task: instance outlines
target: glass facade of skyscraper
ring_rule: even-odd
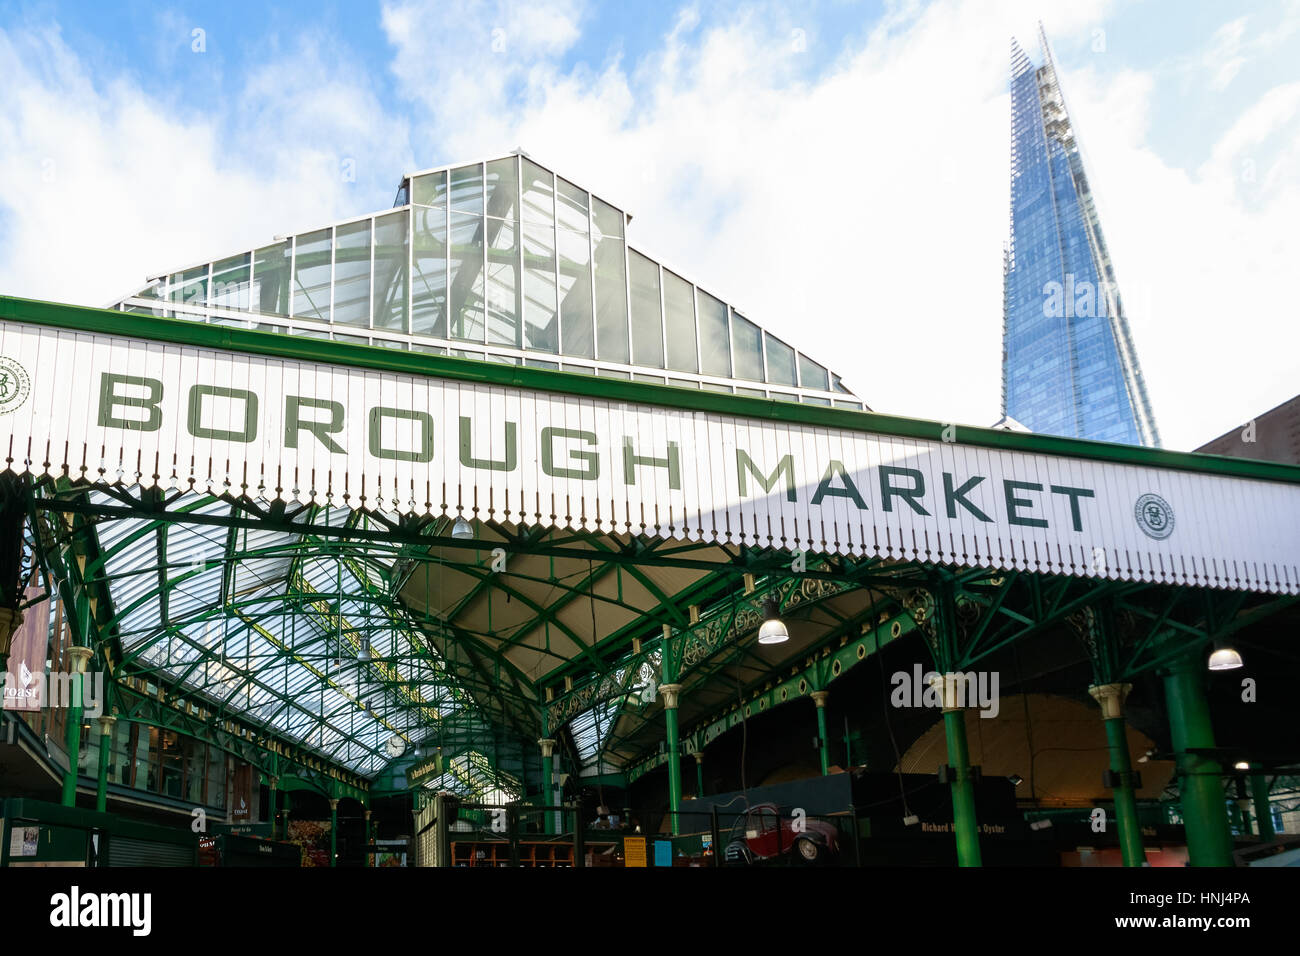
[[[1040,34],[1044,63],[1036,68],[1013,40],[1011,91],[1012,114],[1011,233],[1004,266],[1003,412],[1032,431],[1114,442],[1159,446],[1159,439],[1080,154],[1045,37]]]

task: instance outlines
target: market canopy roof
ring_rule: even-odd
[[[366,776],[382,768],[388,739],[440,743],[461,756],[460,779],[474,779],[485,733],[532,739],[568,724],[580,760],[625,768],[653,746],[661,628],[694,633],[683,719],[724,708],[738,681],[762,679],[833,633],[852,634],[888,616],[889,596],[862,569],[906,569],[915,563],[1295,595],[1300,591],[1300,468],[932,423],[320,341],[138,316],[124,335],[119,313],[0,298],[0,439],[12,471],[43,479],[40,494],[96,521],[75,528],[93,544],[84,574],[106,588],[112,613],[100,623],[119,646],[117,662],[165,676],[229,713],[238,713]],[[753,643],[761,595],[779,597],[794,640],[771,648]],[[789,566],[799,551],[812,563],[803,584]],[[736,571],[754,576],[738,599]],[[698,626],[686,609],[706,608]]]

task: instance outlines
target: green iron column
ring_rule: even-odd
[[[82,646],[74,646],[67,649],[73,665],[72,681],[70,685],[72,698],[67,717],[66,738],[68,766],[64,775],[62,793],[62,806],[75,807],[77,782],[79,777],[79,760],[81,744],[81,731],[85,694],[84,682],[87,665],[94,655],[93,649]]]
[[[704,795],[704,784],[703,767],[704,753],[701,751],[695,751],[692,755],[696,762],[697,790],[697,799],[702,799]]]
[[[1165,691],[1180,788],[1182,812],[1191,866],[1231,866],[1233,845],[1229,828],[1220,765],[1215,761],[1192,751],[1213,750],[1215,744],[1208,704],[1204,689],[1204,666],[1201,653],[1197,651],[1185,655],[1169,667],[1164,676]]]
[[[936,682],[941,695],[949,764],[954,776],[950,783],[952,798],[958,865],[964,867],[977,867],[982,865],[972,779],[965,725],[965,710],[960,703],[960,687],[964,679],[960,674],[950,673],[939,677]]]
[[[331,798],[329,802],[331,817],[330,848],[330,867],[337,867],[337,828],[338,824],[337,813],[337,809],[339,801],[337,798]]]
[[[108,769],[110,761],[112,739],[115,727],[116,717],[105,713],[98,718],[100,736],[99,741],[96,810],[105,813],[107,805],[107,785]]]
[[[681,798],[681,781],[680,748],[677,706],[681,685],[677,683],[664,683],[658,688],[664,698],[669,774],[669,806],[671,813],[671,833],[676,836],[680,832],[679,817]]]
[[[371,815],[372,811],[367,807],[364,811],[364,829],[365,849],[363,855],[363,866],[368,867],[371,865],[371,856],[370,845],[372,844],[371,827]]]
[[[1269,789],[1266,775],[1260,771],[1257,763],[1252,769],[1257,772],[1252,773],[1250,783],[1258,829],[1258,834],[1261,841],[1271,842],[1275,837],[1269,798]]]
[[[826,704],[830,693],[825,690],[813,690],[811,695],[816,705],[816,710],[818,730],[818,747],[820,759],[821,771],[823,776],[829,775],[829,764],[828,741],[826,718]]]
[[[1146,863],[1134,791],[1131,758],[1128,745],[1123,705],[1133,685],[1126,683],[1111,683],[1089,687],[1089,693],[1101,706],[1110,757],[1110,767],[1117,779],[1114,791],[1115,814],[1122,857],[1124,866],[1139,867]]]
[[[271,830],[270,839],[274,841],[277,837],[278,825],[278,778],[273,776],[268,778],[269,788],[270,810],[269,818]]]
[[[555,738],[543,737],[537,741],[541,749],[542,761],[542,781],[543,805],[548,807],[556,804],[554,789],[554,756]],[[546,812],[543,816],[543,829],[545,833],[556,833],[552,812]]]

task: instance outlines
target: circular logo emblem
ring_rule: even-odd
[[[1135,518],[1142,531],[1150,537],[1158,540],[1167,538],[1173,532],[1175,521],[1173,509],[1163,498],[1155,494],[1149,493],[1141,495],[1135,505]]]
[[[9,413],[23,404],[30,394],[30,379],[26,371],[20,363],[8,357],[0,356],[0,414]]]

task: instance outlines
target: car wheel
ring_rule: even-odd
[[[813,864],[818,862],[822,856],[823,848],[816,842],[810,838],[806,837],[801,837],[795,840],[795,848],[803,862],[807,864]]]

